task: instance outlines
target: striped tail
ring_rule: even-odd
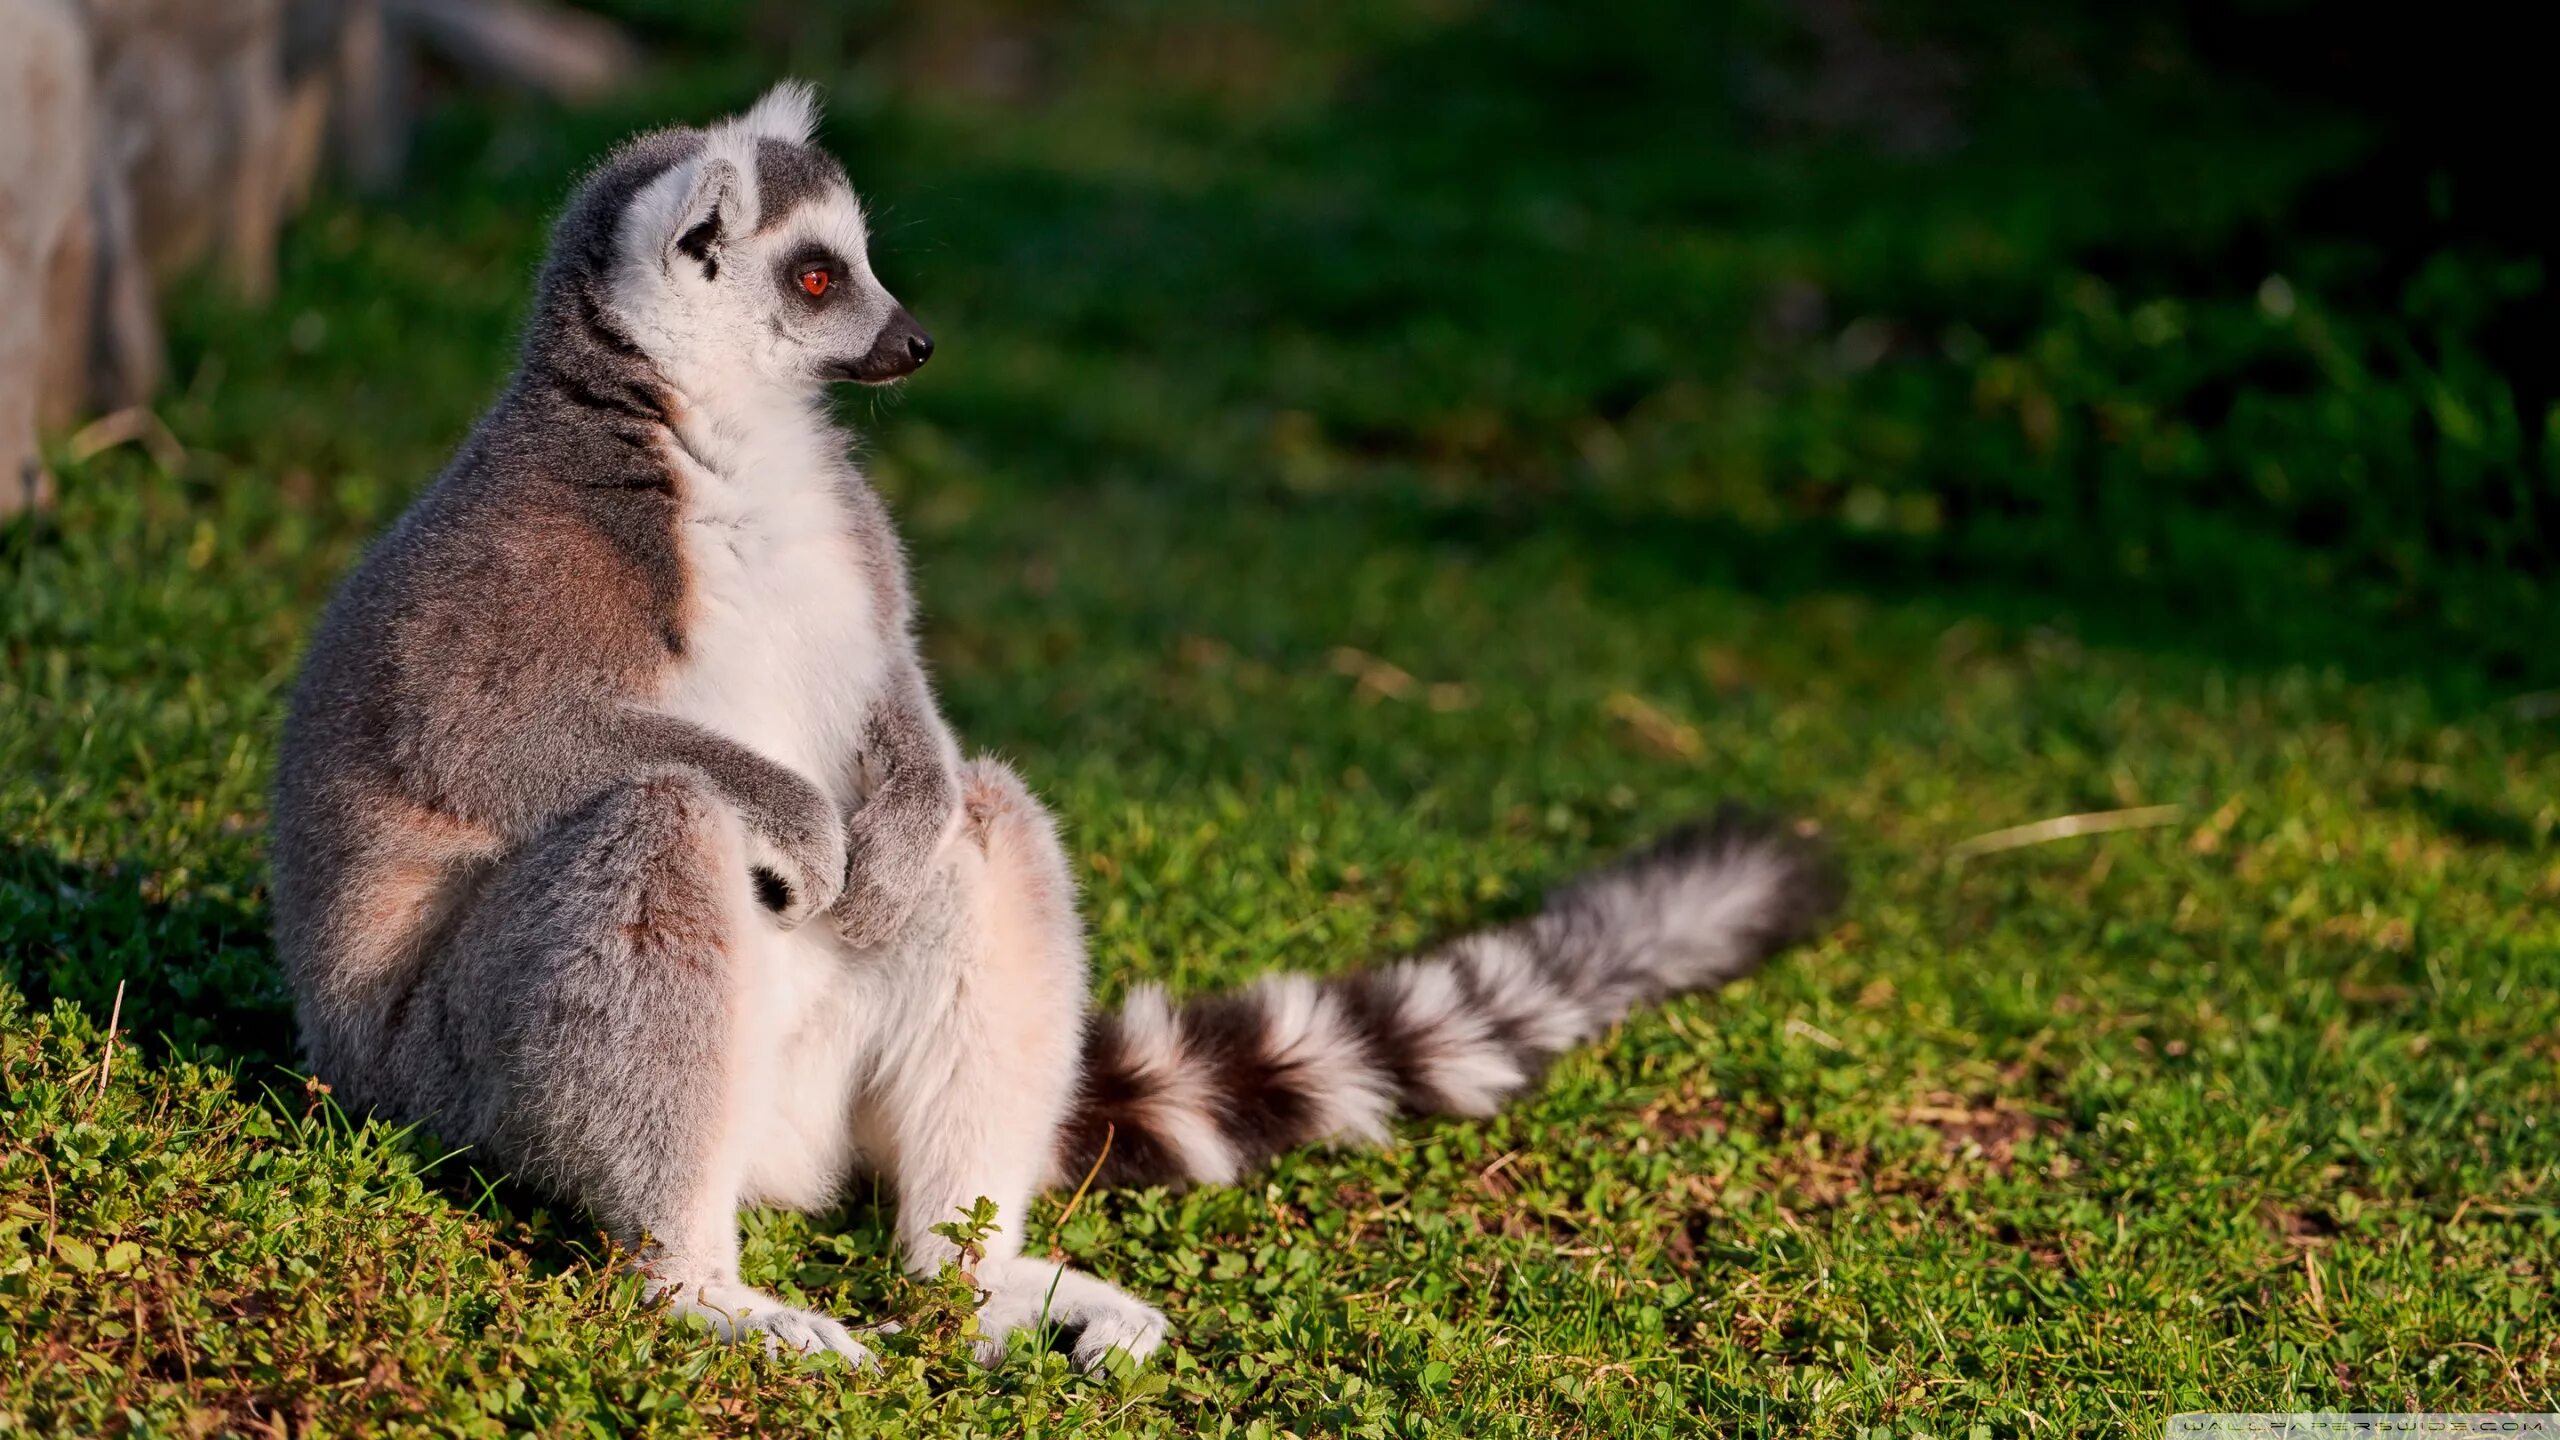
[[[1727,808],[1551,894],[1543,912],[1504,927],[1463,936],[1419,957],[1338,977],[1274,974],[1243,989],[1173,1005],[1156,985],[1136,986],[1118,1014],[1096,1016],[1086,1038],[1083,1089],[1063,1131],[1054,1174],[1070,1184],[1095,1170],[1106,1185],[1225,1183],[1281,1152],[1310,1142],[1382,1142],[1394,1115],[1487,1115],[1532,1084],[1555,1055],[1602,1033],[1638,1006],[1734,980],[1783,947],[1808,937],[1838,906],[1843,886],[1826,851],[1779,825]]]

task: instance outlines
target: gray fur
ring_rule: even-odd
[[[588,176],[559,219],[517,374],[441,475],[351,574],[317,629],[287,718],[272,813],[276,936],[312,1065],[351,1105],[414,1121],[588,1207],[673,1307],[729,1337],[866,1359],[841,1321],[789,1307],[738,1282],[735,1212],[742,1203],[825,1208],[858,1166],[893,1186],[904,1262],[927,1274],[957,1255],[932,1228],[981,1196],[997,1202],[1000,1227],[977,1262],[984,1358],[1043,1317],[1077,1331],[1077,1363],[1158,1345],[1165,1318],[1102,1281],[1020,1253],[1029,1202],[1044,1181],[1074,1178],[1114,1133],[1114,1174],[1133,1180],[1213,1181],[1307,1139],[1381,1138],[1393,1109],[1480,1111],[1528,1083],[1538,1063],[1651,998],[1716,982],[1809,928],[1823,901],[1810,853],[1756,830],[1700,831],[1559,895],[1548,913],[1387,970],[1323,983],[1292,975],[1176,1010],[1144,987],[1087,1033],[1087,969],[1071,871],[1051,817],[1003,765],[961,758],[915,649],[906,567],[889,518],[815,400],[832,379],[891,380],[924,363],[931,343],[869,270],[858,203],[833,160],[810,147],[811,97],[784,86],[735,122],[638,137]]]
[[[849,182],[839,162],[814,146],[767,138],[758,142],[754,159],[760,199],[757,229],[766,230],[780,224],[801,206],[835,191],[849,188]]]
[[[549,1185],[620,1221],[626,1239],[646,1234],[662,1245],[685,1243],[689,1192],[708,1168],[716,1088],[667,1085],[669,1073],[709,1073],[728,1063],[721,981],[730,961],[713,862],[719,856],[724,797],[684,771],[614,786],[571,812],[541,837],[497,866],[475,898],[469,918],[422,976],[408,1023],[396,1032],[391,1058],[407,1089],[403,1112],[427,1095],[440,1097],[425,1108],[447,1132],[479,1139],[517,1164],[525,1178]]]
[[[662,352],[690,305],[772,303],[786,347],[768,352],[815,386],[893,344],[911,369],[910,322],[856,255],[835,254],[846,303],[788,311],[789,292],[743,263],[759,233],[736,181],[734,128],[643,135],[588,177],[559,220],[516,376],[443,474],[350,575],[316,632],[287,718],[273,814],[276,930],[312,1064],[351,1105],[425,1123],[497,1165],[582,1202],[635,1256],[661,1295],[726,1335],[865,1358],[840,1321],[787,1307],[737,1283],[734,1210],[744,1200],[822,1206],[853,1158],[888,1171],[901,1196],[908,1262],[929,1270],[950,1252],[930,1227],[983,1194],[1005,1200],[1007,1237],[981,1261],[992,1347],[1045,1312],[1082,1326],[1081,1362],[1158,1343],[1162,1317],[1103,1283],[1017,1256],[1022,1216],[1071,1093],[1084,972],[1070,877],[1047,815],[1001,766],[960,766],[915,652],[904,560],[885,511],[823,427],[795,495],[816,496],[842,538],[848,582],[827,592],[869,618],[854,653],[801,656],[818,667],[887,656],[849,746],[809,776],[668,707],[719,631],[695,552],[743,523],[700,507],[755,499],[786,477],[719,470],[759,452],[682,383],[687,357]],[[775,193],[822,238],[860,232],[833,161],[776,162],[766,136],[764,174],[832,183],[833,195]],[[643,199],[671,178],[686,185],[663,230],[639,231]],[[913,1069],[976,1052],[1004,1059],[965,1078]],[[776,866],[781,916],[756,909],[753,865]],[[819,940],[793,941],[789,926],[841,895]],[[658,278],[629,270],[645,240]]]
[[[540,285],[522,368],[447,471],[373,549],[345,583],[314,636],[288,716],[276,795],[275,899],[280,952],[302,1002],[303,1031],[315,1062],[350,1076],[363,1096],[382,1025],[433,926],[378,925],[382,885],[419,890],[425,914],[444,915],[481,868],[517,850],[605,789],[657,768],[699,773],[796,868],[785,879],[802,909],[828,904],[843,886],[843,830],[814,786],[742,747],[639,705],[658,670],[684,646],[676,487],[659,452],[667,397],[653,366],[607,317],[603,291],[614,212],[636,189],[697,146],[699,137],[667,131],[630,143],[589,178],[562,218]]]
[[[874,710],[865,727],[862,763],[870,799],[846,823],[847,883],[828,910],[831,918],[847,941],[864,948],[885,940],[913,903],[959,800],[956,783],[942,756],[942,726],[920,672],[909,667],[896,683],[892,701]]]

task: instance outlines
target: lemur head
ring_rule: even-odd
[[[707,129],[649,138],[632,148],[664,147],[677,157],[636,188],[615,225],[604,299],[631,339],[677,384],[748,382],[807,394],[838,380],[882,385],[912,374],[934,351],[930,337],[875,277],[869,265],[864,212],[840,164],[812,142],[817,106],[808,86],[786,81],[742,115]]]

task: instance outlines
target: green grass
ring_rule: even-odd
[[[944,11],[896,25],[862,9],[736,40],[721,11],[625,2],[673,59],[642,93],[572,116],[485,100],[438,112],[410,192],[378,204],[328,197],[293,229],[270,311],[182,293],[167,421],[189,451],[174,474],[124,450],[70,464],[59,517],[0,536],[0,1126],[0,1425],[44,1432],[1130,1434],[2149,1434],[2175,1410],[2560,1407],[2560,778],[2549,440],[2472,342],[2484,313],[2544,282],[2529,265],[2453,250],[2402,284],[2348,236],[2297,224],[2299,196],[2359,163],[2363,129],[2185,62],[2170,35],[2094,17],[1947,25],[1962,144],[1898,154],[1869,120],[1804,118],[1805,47],[1768,14],[1626,3],[1601,20],[1509,5]],[[830,137],[876,202],[881,268],[944,344],[900,397],[847,402],[916,552],[936,673],[962,733],[1017,760],[1062,813],[1083,871],[1102,990],[1348,966],[1532,904],[1540,887],[1728,796],[1817,817],[1846,853],[1856,893],[1829,935],[1735,990],[1638,1017],[1494,1121],[1407,1127],[1383,1153],[1294,1155],[1234,1189],[1044,1205],[1031,1235],[1167,1306],[1177,1345],[1137,1374],[1077,1378],[1053,1355],[970,1371],[944,1289],[895,1277],[878,1207],[749,1219],[749,1278],[860,1320],[910,1317],[877,1376],[772,1362],[647,1315],[584,1221],[418,1137],[347,1119],[293,1074],[289,1016],[265,941],[262,787],[298,647],[336,575],[441,460],[505,372],[543,217],[578,166],[629,127],[735,105],[788,62],[830,86]],[[2059,815],[2165,804],[2175,823],[1956,859],[1968,837]],[[1024,40],[1019,84],[980,85],[986,26]]]

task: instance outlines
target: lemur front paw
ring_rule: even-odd
[[[814,787],[806,787],[808,793],[786,813],[769,815],[747,828],[747,859],[758,902],[786,929],[796,927],[837,900],[843,888],[846,871],[846,838],[842,827],[832,822],[830,808]]]
[[[859,949],[886,943],[913,913],[923,894],[928,874],[925,866],[865,865],[857,861],[841,893],[829,908],[829,916],[846,942]]]
[[[946,777],[922,793],[905,793],[890,804],[887,796],[877,796],[848,823],[848,869],[842,890],[828,914],[845,940],[859,949],[887,942],[906,923],[932,883],[936,862],[958,819],[958,788]]]

